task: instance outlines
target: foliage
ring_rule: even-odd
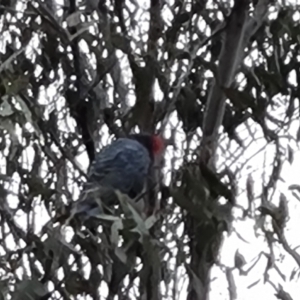
[[[295,166],[300,135],[299,124],[299,7],[270,0],[202,1],[157,1],[99,1],[95,0],[77,1],[5,0],[0,3],[1,28],[0,81],[0,154],[1,160],[0,183],[0,238],[0,299],[89,299],[114,299],[115,295],[120,299],[207,299],[208,293],[214,299],[252,299],[255,292],[264,288],[270,299],[289,299],[298,294],[291,287],[299,278],[300,256],[297,248],[299,241],[288,232],[296,230],[300,186],[298,182],[286,176]],[[162,179],[156,193],[161,207],[145,218],[138,205],[119,195],[120,204],[113,215],[99,215],[99,220],[87,228],[65,217],[79,194],[86,177],[86,171],[96,152],[112,139],[137,130],[164,134],[168,144],[162,170],[157,176]],[[92,231],[95,224],[101,224],[98,231]]]

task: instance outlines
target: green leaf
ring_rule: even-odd
[[[10,117],[1,117],[0,115],[0,128],[3,129],[7,130],[9,134],[11,139],[17,144],[18,144],[18,138],[15,131],[15,125],[11,119]]]
[[[14,114],[14,110],[13,110],[11,105],[7,100],[7,98],[9,97],[6,96],[2,97],[2,102],[0,106],[0,116],[5,117],[10,116]]]
[[[229,98],[234,107],[238,110],[245,110],[249,108],[255,109],[255,99],[248,93],[232,88],[226,88],[224,87],[222,88],[227,98],[228,97]]]
[[[48,291],[47,290],[42,283],[37,280],[25,280],[15,285],[17,290],[13,293],[12,300],[38,300],[42,297],[46,295]]]
[[[9,281],[9,279],[4,280],[0,281],[0,300],[4,300],[8,298],[6,296],[9,290],[9,285],[8,287]]]
[[[292,164],[294,160],[294,152],[290,145],[288,145],[288,150],[287,148],[288,152],[288,160],[290,164]]]
[[[124,52],[124,53],[128,53],[128,44],[125,38],[121,34],[117,33],[113,33],[111,36],[111,41],[113,45],[115,48],[120,50]]]
[[[115,253],[118,258],[119,258],[122,263],[126,264],[127,262],[127,256],[123,248],[119,247],[116,247],[115,249]]]
[[[148,230],[153,227],[153,226],[156,222],[158,218],[154,215],[152,215],[146,219],[145,224],[145,225]]]
[[[119,231],[123,229],[124,228],[123,223],[121,219],[118,219],[112,224],[111,229],[111,235],[110,239],[112,244],[116,246],[118,245],[119,239]]]
[[[102,213],[101,213],[97,215],[93,215],[93,217],[101,220],[107,221],[116,222],[120,220],[120,218],[116,216],[104,214]]]
[[[192,215],[195,219],[202,220],[203,212],[200,208],[192,202],[186,197],[184,195],[180,190],[181,189],[170,189],[170,193],[176,204],[179,206],[183,209],[184,209]]]
[[[5,94],[10,96],[14,96],[27,87],[29,83],[29,76],[27,75],[19,75],[14,78],[10,79],[3,77],[1,80],[1,82],[5,90]]]
[[[67,25],[70,27],[75,27],[82,23],[81,20],[81,15],[83,14],[79,11],[77,11],[69,15],[66,19]]]
[[[197,299],[199,299],[203,298],[202,295],[204,295],[204,287],[202,282],[195,272],[192,270],[190,266],[186,264],[187,271],[192,275],[191,278],[191,283],[196,294],[197,295]]]
[[[300,192],[300,185],[294,184],[289,186],[289,190],[293,190],[291,191],[295,190],[299,192]]]
[[[234,262],[235,268],[240,269],[246,264],[246,261],[243,255],[238,252],[238,250],[237,249],[235,255],[234,259]]]

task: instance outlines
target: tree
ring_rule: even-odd
[[[293,286],[299,276],[300,261],[296,231],[298,219],[300,185],[289,173],[297,172],[299,132],[299,14],[297,5],[269,0],[203,1],[100,1],[5,1],[0,3],[1,25],[0,105],[1,199],[0,204],[1,228],[0,299],[116,299],[209,299],[252,299],[258,290],[267,294],[269,299],[296,299],[297,291]],[[96,152],[113,138],[137,131],[163,133],[168,143],[162,172],[154,174],[161,184],[144,196],[156,199],[156,208],[152,215],[145,217],[138,206],[120,195],[120,205],[112,215],[99,215],[99,230],[93,233],[79,224],[63,218],[77,199],[86,177],[86,171]]]

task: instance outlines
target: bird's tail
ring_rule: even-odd
[[[85,220],[92,217],[96,217],[99,215],[104,213],[106,209],[110,207],[117,202],[117,197],[115,193],[114,189],[107,187],[102,186],[93,184],[90,184],[85,186],[83,191],[80,196],[78,201],[75,203],[74,207],[71,212],[71,216],[77,215]]]

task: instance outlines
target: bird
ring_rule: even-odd
[[[133,200],[137,198],[143,193],[148,178],[156,159],[160,157],[165,147],[163,138],[159,135],[141,134],[131,134],[126,137],[122,137],[115,140],[110,144],[105,147],[96,155],[94,160],[87,175],[87,181],[79,198],[71,214],[72,215],[79,215],[84,220],[94,217],[102,213],[105,207],[109,208],[118,203],[116,191],[126,195]]]

